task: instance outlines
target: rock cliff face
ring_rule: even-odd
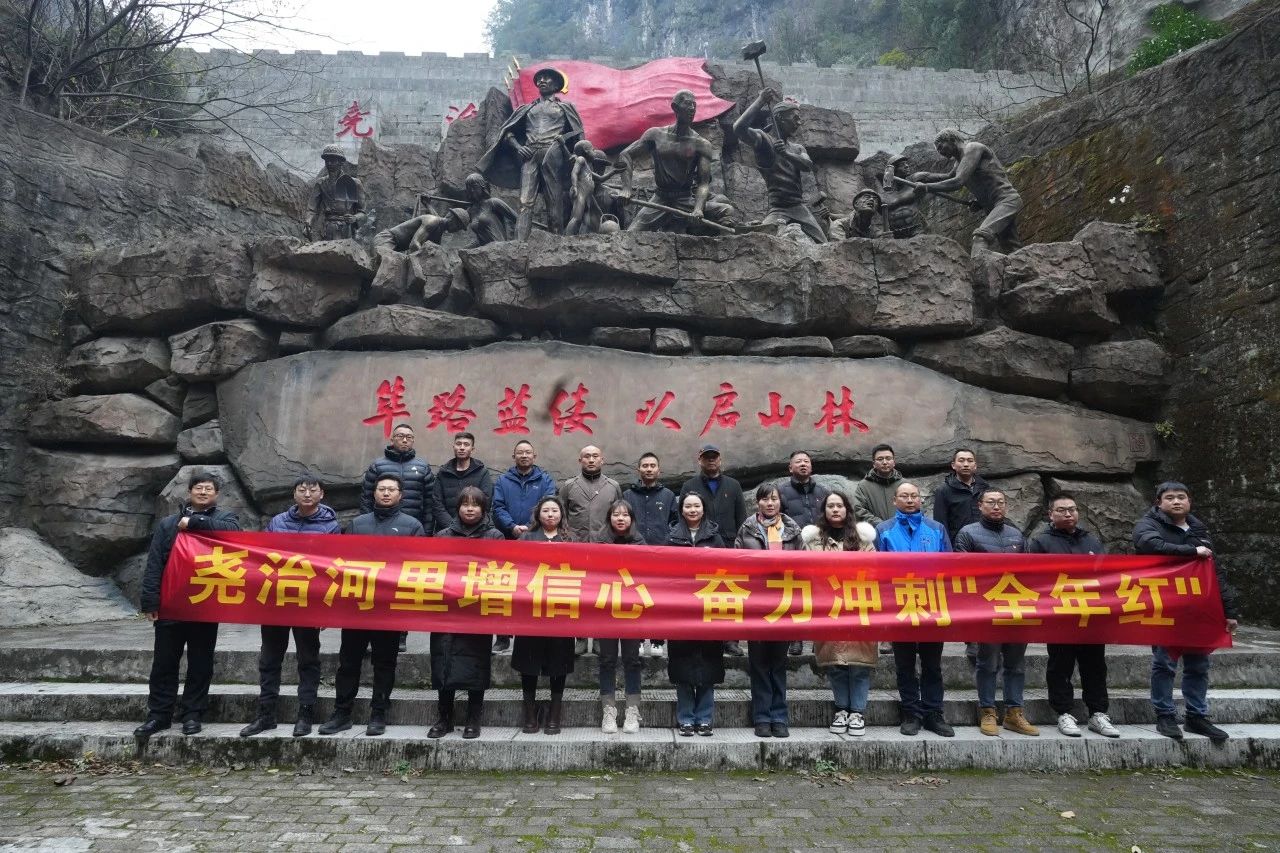
[[[1145,401],[1149,418],[1166,421],[1159,476],[1185,480],[1193,489],[1196,508],[1215,532],[1216,551],[1232,580],[1250,592],[1244,599],[1247,617],[1277,620],[1280,591],[1280,443],[1275,421],[1280,395],[1280,238],[1280,159],[1276,155],[1276,127],[1280,127],[1280,11],[1260,9],[1255,20],[1232,34],[1100,92],[992,131],[987,140],[1011,169],[1028,202],[1020,229],[1027,240],[1060,241],[1094,219],[1137,220],[1155,245],[1166,287],[1161,298],[1140,290],[1127,299],[1106,301],[1130,328],[1152,328],[1172,360],[1172,373],[1145,382],[1132,374],[1145,368],[1123,349],[1146,345],[1116,343],[1082,350],[1072,368],[1072,383],[1081,399],[1112,411],[1135,410]],[[1151,273],[1100,260],[1084,229],[1078,236],[1102,279],[1155,282]],[[939,223],[956,238],[967,237],[968,221]],[[1129,373],[1125,395],[1117,395],[1106,384]]]

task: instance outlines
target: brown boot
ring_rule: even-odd
[[[539,732],[539,721],[538,706],[536,700],[529,699],[523,701],[523,717],[521,729],[522,733],[530,734]]]
[[[1036,736],[1040,734],[1039,730],[1026,719],[1020,707],[1006,708],[1003,725],[1005,729],[1028,736]]]
[[[546,724],[543,730],[545,735],[557,735],[561,733],[562,696],[553,696],[550,702],[547,717]]]
[[[999,727],[995,708],[989,707],[984,707],[980,709],[980,730],[982,734],[989,736],[998,736],[998,729]]]

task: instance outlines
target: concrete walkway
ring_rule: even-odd
[[[386,773],[174,770],[137,765],[103,775],[48,766],[39,771],[0,767],[0,851],[300,851],[304,853],[378,853],[389,850],[469,851],[618,850],[663,851],[976,851],[1081,850],[1094,851],[1274,850],[1280,847],[1280,775],[1241,772],[1135,772],[1067,775],[1054,773],[961,774],[916,772],[850,775],[819,764],[788,772],[641,774],[622,773],[421,775],[395,770]],[[75,782],[64,787],[53,782],[74,773]]]

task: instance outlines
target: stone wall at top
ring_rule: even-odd
[[[1168,436],[1160,474],[1186,481],[1193,489],[1196,506],[1216,535],[1217,551],[1235,582],[1251,591],[1244,599],[1248,617],[1280,620],[1280,426],[1280,205],[1280,7],[1261,3],[1242,14],[1233,33],[1107,89],[983,133],[1010,169],[1027,203],[1021,223],[1024,240],[1061,240],[1090,219],[1139,220],[1155,240],[1167,290],[1150,308],[1161,340],[1174,359],[1171,388],[1157,417]],[[959,239],[967,239],[971,219],[934,222]]]
[[[289,60],[287,73],[265,68],[231,82],[231,91],[274,87],[272,76],[298,81],[309,107],[318,110],[289,122],[247,111],[230,118],[229,123],[259,146],[254,155],[263,156],[265,150],[299,175],[310,176],[318,172],[318,151],[328,143],[346,144],[351,161],[359,160],[359,141],[352,132],[339,137],[339,120],[354,101],[370,113],[357,128],[362,132],[372,129],[374,138],[381,146],[419,145],[434,151],[447,127],[446,118],[474,104],[479,107],[491,86],[501,87],[510,59],[479,54],[451,57],[433,52],[411,57],[400,53],[365,54],[357,51],[340,51],[335,54],[303,51],[278,57]],[[959,126],[971,132],[979,129],[991,114],[1031,101],[1022,87],[1029,81],[1020,75],[959,69],[822,67],[807,63],[784,65],[763,61],[764,75],[781,83],[787,96],[814,106],[848,111],[857,120],[863,153],[896,152],[947,127]],[[755,76],[754,64],[714,60],[727,74],[746,73]],[[645,61],[597,57],[593,60],[617,68]],[[227,145],[245,147],[243,140],[227,136]],[[196,56],[218,58],[218,50]],[[520,57],[522,65],[533,59]]]
[[[70,306],[68,276],[71,265],[81,255],[137,240],[155,240],[166,234],[182,234],[197,241],[202,235],[238,232],[299,233],[303,188],[296,178],[280,170],[263,171],[245,155],[230,153],[215,145],[192,143],[182,149],[107,137],[75,125],[17,108],[9,101],[0,101],[0,366],[0,495],[0,525],[17,522],[26,452],[25,419],[34,397],[58,377],[52,369],[66,349],[87,339],[88,331],[74,321],[64,325],[64,308]]]

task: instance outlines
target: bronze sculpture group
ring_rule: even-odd
[[[527,240],[535,226],[554,234],[570,236],[615,231],[625,215],[628,231],[670,231],[700,235],[768,233],[800,243],[818,244],[854,238],[909,238],[927,231],[920,204],[930,193],[986,214],[973,236],[973,250],[1011,251],[1019,246],[1016,223],[1023,202],[992,149],[953,130],[942,131],[935,140],[936,151],[954,164],[948,172],[913,172],[905,154],[889,159],[880,187],[864,187],[853,196],[851,214],[837,218],[827,213],[823,195],[807,203],[801,179],[815,168],[803,144],[796,141],[801,125],[801,107],[762,82],[761,91],[731,126],[734,136],[749,149],[767,190],[768,212],[759,223],[742,223],[730,199],[711,190],[711,166],[716,154],[710,142],[693,128],[697,105],[694,93],[682,89],[672,99],[673,124],[650,128],[618,154],[615,163],[588,141],[575,105],[561,99],[566,77],[548,66],[532,76],[540,97],[516,109],[465,181],[465,200],[424,193],[420,199],[450,204],[447,214],[424,213],[381,233],[374,239],[380,250],[417,251],[426,241],[439,244],[447,231],[470,231],[469,249],[495,242]],[[352,238],[365,216],[360,182],[346,172],[346,160],[338,146],[328,146],[322,154],[326,167],[314,182],[307,232],[311,240]],[[646,157],[652,162],[654,189],[651,199],[638,197],[634,190],[635,162]],[[491,193],[490,182],[518,190],[518,211]],[[541,198],[547,222],[534,222],[534,211]],[[964,188],[972,200],[951,195]],[[629,217],[622,212],[628,205],[637,209]],[[607,183],[620,175],[620,187]]]

